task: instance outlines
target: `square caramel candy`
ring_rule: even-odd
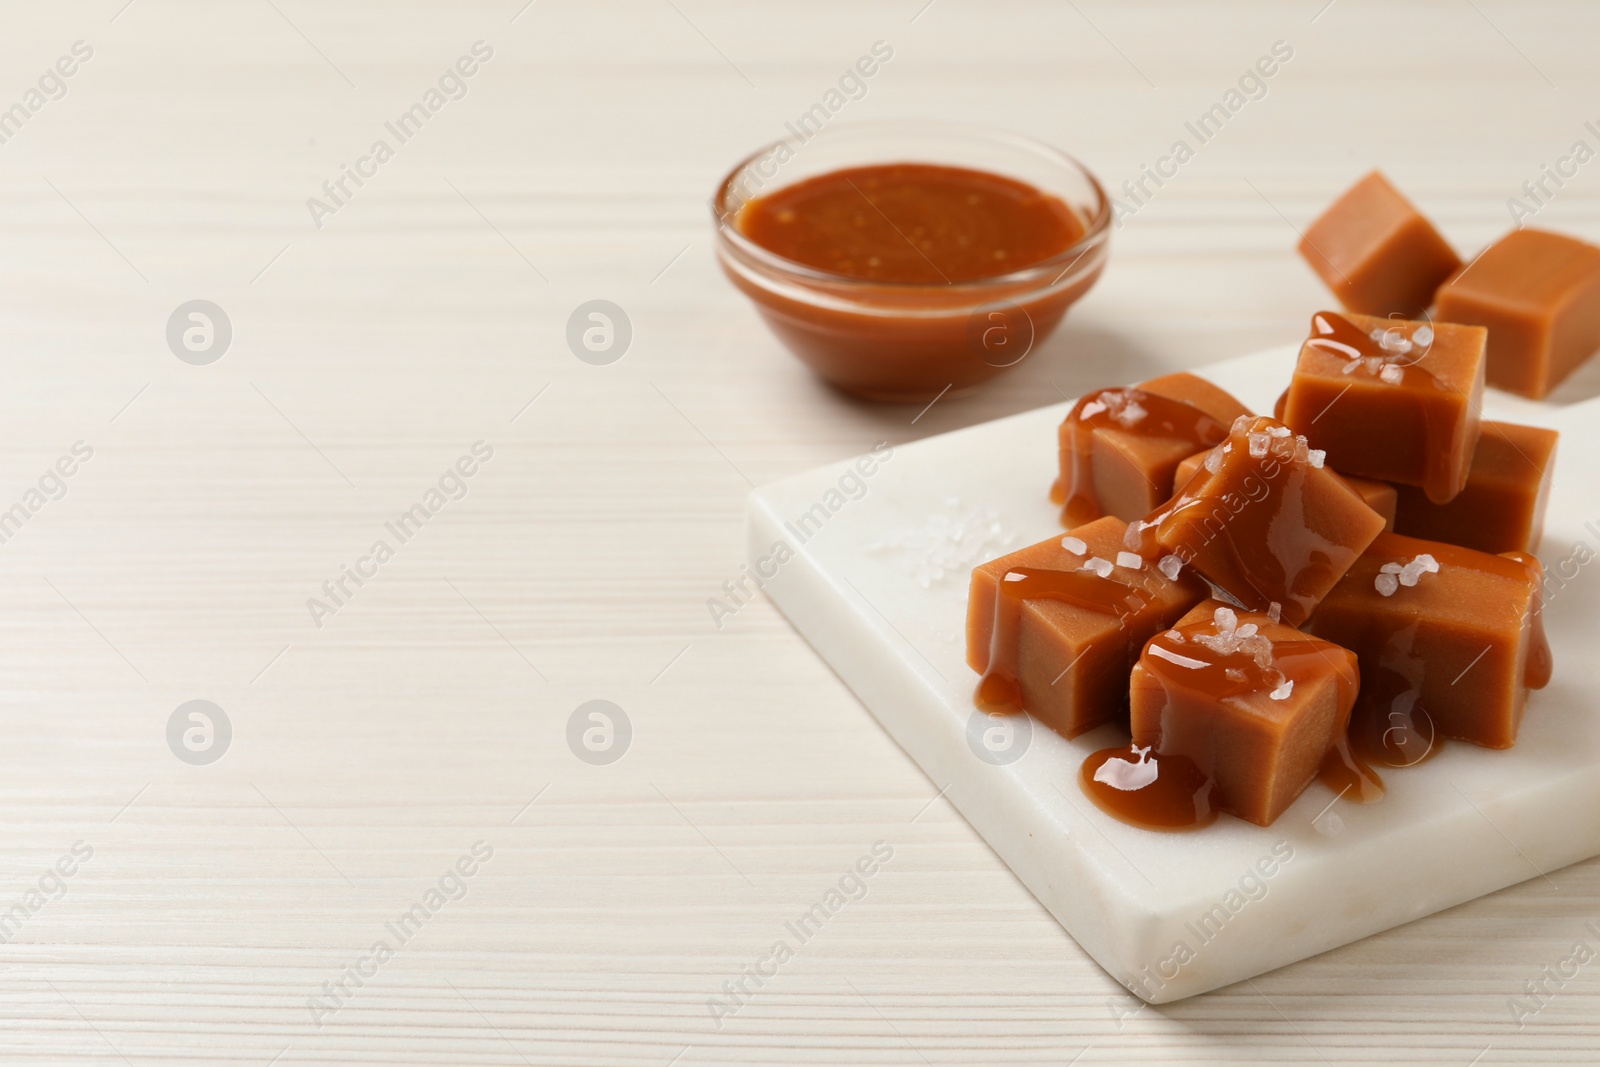
[[[1533,551],[1541,540],[1558,436],[1554,430],[1485,420],[1463,490],[1447,504],[1434,504],[1416,487],[1399,486],[1395,531],[1408,536],[1446,542],[1488,552]]]
[[[1134,746],[1154,748],[1157,761],[1176,755],[1188,759],[1214,784],[1214,806],[1257,825],[1270,825],[1313,780],[1331,748],[1342,741],[1358,691],[1357,656],[1343,648],[1283,624],[1266,613],[1239,611],[1210,599],[1190,611],[1175,627],[1155,635],[1144,649],[1130,677],[1130,725]]]
[[[1262,611],[1276,610],[1289,625],[1300,624],[1382,529],[1385,521],[1324,463],[1324,456],[1273,418],[1245,416],[1236,421],[1227,440],[1212,450],[1195,475],[1162,510],[1131,525],[1129,540],[1148,556],[1158,547],[1179,558],[1247,608]]]
[[[1313,315],[1310,336],[1302,346],[1285,405],[1283,421],[1327,454],[1328,465],[1348,474],[1423,487],[1431,500],[1446,502],[1463,488],[1479,431],[1486,333],[1482,327],[1416,322],[1322,312]]]
[[[1347,310],[1372,315],[1414,317],[1433,303],[1435,291],[1461,265],[1458,256],[1433,226],[1379,171],[1371,172],[1343,194],[1306,229],[1298,249]]]
[[[1060,475],[1058,485],[1063,501],[1062,524],[1070,528],[1107,514],[1129,521],[1145,515],[1171,496],[1175,468],[1185,456],[1223,440],[1232,421],[1249,411],[1228,393],[1195,375],[1175,372],[1129,388],[1098,390],[1079,399],[1059,429]]]
[[[1488,384],[1536,399],[1544,397],[1600,347],[1600,248],[1570,237],[1534,229],[1519,229],[1499,239],[1439,290],[1437,312],[1441,319],[1488,327],[1487,376]]]
[[[1383,533],[1324,600],[1308,624],[1308,631],[1355,651],[1360,663],[1363,701],[1382,701],[1375,713],[1379,722],[1398,714],[1418,733],[1456,738],[1494,749],[1513,745],[1529,690],[1543,687],[1550,679],[1551,661],[1540,614],[1541,567],[1533,556],[1521,553],[1494,555],[1459,546]]]
[[[1397,491],[1395,486],[1380,481],[1335,473],[1370,507],[1385,519],[1384,530],[1393,530],[1397,504]],[[1189,480],[1200,468],[1210,449],[1188,457],[1180,463],[1175,476],[1175,492],[1180,492]]]
[[[983,676],[976,699],[980,707],[997,712],[1027,711],[1068,738],[1126,713],[1128,674],[1145,641],[1209,594],[1204,582],[1191,573],[1180,573],[1173,562],[1150,562],[1124,549],[1125,524],[1111,515],[977,567],[973,572],[968,602],[967,657],[969,665]]]

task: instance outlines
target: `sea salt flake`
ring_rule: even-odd
[[[1157,563],[1158,570],[1169,580],[1175,581],[1182,569],[1183,565],[1181,558],[1175,555],[1170,554],[1162,557]]]
[[[1175,643],[1185,643],[1186,639],[1182,632],[1173,627],[1162,635]]]
[[[1083,540],[1074,536],[1066,536],[1061,539],[1061,544],[1064,549],[1073,554],[1081,556],[1087,554],[1087,545]]]
[[[1379,373],[1380,380],[1388,384],[1399,384],[1403,379],[1404,373],[1403,368],[1395,364],[1386,364]]]
[[[1253,432],[1248,435],[1248,447],[1249,455],[1253,458],[1260,458],[1266,455],[1269,442],[1267,435],[1262,433]]]
[[[1134,426],[1143,420],[1147,414],[1147,410],[1136,401],[1130,401],[1123,406],[1121,410],[1117,412],[1115,416],[1120,423],[1126,426]]]
[[[1214,609],[1213,621],[1220,633],[1232,633],[1237,627],[1237,614],[1230,608],[1224,606]]]
[[[1294,685],[1294,680],[1288,680],[1268,694],[1271,699],[1280,701],[1288,698],[1292,693]]]
[[[1138,762],[1114,757],[1105,761],[1095,771],[1094,780],[1123,791],[1139,790],[1157,780],[1159,770],[1156,762],[1146,760],[1151,749],[1147,746],[1142,748],[1132,748]]]
[[[1097,556],[1089,558],[1083,565],[1081,569],[1090,571],[1103,578],[1108,578],[1114,569],[1112,563]]]
[[[1292,432],[1289,427],[1282,425],[1271,427],[1268,432],[1273,438],[1282,438],[1290,436]]]
[[[1026,575],[1018,572],[1008,572],[1004,577],[1004,581],[1010,582],[1015,581],[1021,581],[1026,579]]]
[[[1222,465],[1222,461],[1223,453],[1214,447],[1208,452],[1203,464],[1204,468],[1211,473],[1215,473],[1219,471]]]
[[[1323,468],[1325,463],[1325,450],[1320,450],[1308,449],[1306,456],[1307,461],[1311,467],[1318,469]]]
[[[1117,566],[1134,570],[1142,570],[1145,562],[1142,556],[1132,552],[1120,551],[1117,556],[1116,561]]]
[[[1226,668],[1225,675],[1229,680],[1242,683],[1246,680],[1246,676],[1243,670],[1236,668]]]
[[[1394,595],[1400,585],[1395,573],[1385,572],[1377,575],[1374,581],[1375,589],[1383,596],[1388,597]]]
[[[1237,628],[1236,635],[1241,639],[1253,636],[1258,632],[1258,626],[1254,623],[1248,623]]]
[[[1255,416],[1247,415],[1239,415],[1233,422],[1230,429],[1231,433],[1239,433],[1246,432],[1255,419]]]
[[[1414,330],[1412,336],[1412,341],[1417,345],[1424,347],[1430,346],[1434,338],[1434,332],[1431,327],[1427,325],[1423,325]]]
[[[1239,640],[1239,649],[1252,657],[1258,668],[1266,671],[1272,669],[1274,661],[1273,645],[1270,639],[1257,633]]]

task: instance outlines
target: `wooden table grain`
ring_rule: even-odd
[[[613,1064],[1594,1063],[1600,1043],[1600,962],[1571,962],[1579,945],[1600,953],[1600,863],[1584,863],[1219,992],[1165,1007],[1141,1007],[1077,948],[769,604],[757,598],[717,627],[708,606],[743,563],[743,498],[751,486],[888,441],[902,443],[1076,394],[1293,340],[1325,294],[1291,249],[1320,204],[1379,164],[1469,252],[1509,227],[1516,197],[1544,224],[1600,240],[1600,163],[1574,162],[1575,142],[1600,147],[1593,5],[1353,0],[1215,4],[930,0],[748,4],[718,0],[393,2],[70,0],[7,7],[0,120],[0,513],[0,725],[0,1058],[12,1063]],[[727,166],[817,104],[877,41],[893,54],[828,121],[932,116],[1008,127],[1061,145],[1091,164],[1125,203],[1109,271],[1056,337],[992,389],[917,411],[841,399],[788,358],[713,264],[707,196]],[[568,349],[568,318],[596,298],[623,308],[633,335],[621,360],[592,366]],[[622,759],[586,763],[582,704],[608,700]],[[1185,127],[1233,90],[1242,103],[1202,144]],[[788,926],[844,884],[846,901],[803,941]],[[1161,186],[1140,178],[1181,138],[1195,150]],[[1275,48],[1290,54],[1259,82],[1246,75]],[[872,877],[840,881],[877,848]]]

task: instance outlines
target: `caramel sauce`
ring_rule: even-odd
[[[1325,311],[1313,314],[1310,338],[1305,342],[1306,346],[1351,363],[1362,360],[1377,360],[1400,371],[1399,379],[1388,384],[1399,390],[1428,390],[1447,391],[1448,387],[1417,362],[1426,355],[1429,346],[1416,345],[1404,355],[1387,350],[1362,329],[1343,315]],[[1454,495],[1452,463],[1455,426],[1453,420],[1442,416],[1443,410],[1434,405],[1421,405],[1427,440],[1428,464],[1423,476],[1425,494],[1434,502],[1445,502]],[[1409,342],[1411,338],[1410,324],[1398,320],[1386,332]],[[1376,371],[1361,368],[1350,372],[1351,377],[1360,372],[1376,378]]]
[[[1084,395],[1074,404],[1061,430],[1067,458],[1066,485],[1059,490],[1064,500],[1061,522],[1070,529],[1102,516],[1094,486],[1092,447],[1094,429],[1106,429],[1139,436],[1191,441],[1194,453],[1217,444],[1227,437],[1229,428],[1195,406],[1134,388],[1098,390]],[[1144,412],[1133,417],[1132,407],[1136,404]],[[1052,489],[1053,501],[1058,490]]]
[[[1206,495],[1199,491],[1213,475],[1203,466],[1174,498],[1135,524],[1140,532],[1129,537],[1130,548],[1149,559],[1161,554],[1157,536],[1164,523],[1199,508],[1200,521],[1194,532],[1204,539],[1197,545],[1194,537],[1170,550],[1191,557],[1214,541],[1225,550],[1228,573],[1213,581],[1257,611],[1279,601],[1288,623],[1299,626],[1315,607],[1316,599],[1295,591],[1309,576],[1327,571],[1342,548],[1313,532],[1306,519],[1305,485],[1309,469],[1294,435],[1272,439],[1265,456],[1248,458],[1252,471],[1226,493]],[[1242,432],[1224,434],[1234,450],[1248,456],[1249,436],[1283,425],[1275,420],[1256,415]]]
[[[1546,635],[1542,612],[1543,569],[1541,564],[1532,553],[1513,551],[1501,554],[1500,558],[1506,558],[1522,565],[1532,579],[1534,591],[1527,654],[1524,673],[1524,684],[1531,689],[1541,689],[1548,685],[1553,673],[1553,658]]]
[[[1072,248],[1087,232],[1083,221],[1064,201],[1031,185],[993,173],[934,164],[896,163],[841,169],[799,181],[748,201],[738,215],[738,226],[750,240],[785,258],[818,269],[865,280],[907,284],[954,284],[996,277],[1025,269]]]
[[[1347,798],[1359,803],[1371,803],[1381,799],[1385,792],[1383,781],[1362,755],[1355,751],[1347,736],[1339,736],[1325,755],[1316,778],[1335,793],[1336,798]]]
[[[1131,745],[1099,750],[1084,760],[1079,777],[1081,789],[1099,808],[1118,820],[1140,828],[1158,831],[1187,831],[1201,828],[1215,821],[1219,813],[1213,804],[1214,783],[1189,758],[1179,755],[1158,755]],[[1149,782],[1137,789],[1123,790],[1094,777],[1102,766],[1114,759],[1121,759],[1130,764],[1154,768]]]
[[[1052,570],[1036,568],[1016,568],[1003,575],[996,594],[988,666],[977,687],[974,698],[978,707],[990,713],[1019,713],[1025,710],[1016,678],[1016,659],[1022,604],[1029,600],[1055,600],[1106,615],[1131,616],[1146,605],[1134,587],[1087,571]]]

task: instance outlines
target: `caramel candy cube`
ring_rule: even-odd
[[[1464,489],[1447,504],[1434,504],[1416,487],[1400,486],[1394,530],[1405,535],[1456,544],[1486,552],[1533,551],[1541,538],[1558,437],[1556,430],[1485,420]]]
[[[1384,530],[1393,530],[1397,503],[1396,486],[1375,480],[1335,473],[1370,507],[1385,519]],[[1180,463],[1175,476],[1175,492],[1181,491],[1190,478],[1199,470],[1210,450],[1206,450],[1188,457]]]
[[[1308,631],[1355,651],[1360,663],[1363,701],[1382,700],[1375,713],[1380,724],[1392,713],[1431,721],[1431,732],[1496,749],[1513,745],[1530,688],[1542,688],[1550,679],[1551,661],[1540,614],[1541,567],[1534,557],[1520,553],[1493,555],[1458,546],[1383,533],[1324,600],[1309,622]],[[1426,736],[1430,728],[1414,727]]]
[[[1175,372],[1126,389],[1102,389],[1080,398],[1059,429],[1060,487],[1064,496],[1063,525],[1071,528],[1107,514],[1129,521],[1145,515],[1171,496],[1175,467],[1186,455],[1223,440],[1232,421],[1249,411],[1227,392],[1194,375]]]
[[[967,663],[983,676],[976,699],[981,708],[1010,712],[1025,710],[1069,738],[1126,713],[1128,674],[1146,639],[1168,626],[1209,593],[1204,583],[1191,573],[1169,574],[1124,549],[1125,523],[1111,515],[975,568],[970,585],[967,625]]]
[[[1161,511],[1130,527],[1130,536],[1148,556],[1154,552],[1150,542],[1176,556],[1251,610],[1280,612],[1283,621],[1296,626],[1305,619],[1384,526],[1384,520],[1324,463],[1324,457],[1281,423],[1266,417],[1241,417],[1234,425],[1226,442],[1212,450],[1193,479]]]
[[[1437,314],[1447,321],[1481,325],[1488,328],[1487,377],[1489,384],[1535,399],[1544,397],[1600,347],[1600,249],[1577,239],[1536,229],[1519,229],[1503,237],[1438,290]]]
[[[1306,436],[1311,447],[1326,451],[1329,465],[1348,474],[1423,487],[1431,501],[1447,502],[1463,488],[1479,431],[1486,333],[1482,327],[1416,322],[1323,312],[1313,315],[1311,333],[1300,352],[1285,406],[1284,423]]]
[[[1184,755],[1215,783],[1214,802],[1219,809],[1261,826],[1270,825],[1312,781],[1329,750],[1342,740],[1358,692],[1357,656],[1342,647],[1305,634],[1262,613],[1235,610],[1213,599],[1194,608],[1174,627],[1151,638],[1130,676],[1130,724],[1134,745],[1153,747],[1158,756]]]
[[[1348,190],[1306,229],[1298,250],[1348,310],[1365,314],[1415,317],[1433,303],[1435,291],[1461,264],[1456,254],[1430,223],[1379,171],[1373,171]]]

